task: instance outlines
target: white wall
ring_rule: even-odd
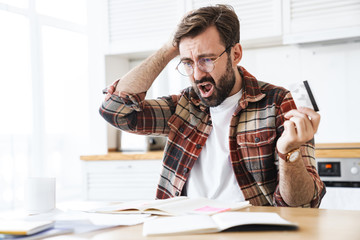
[[[111,56],[106,56],[105,60],[106,70],[106,86],[110,85],[115,81],[122,77],[130,69],[130,65],[128,59],[120,56],[113,56],[109,55]],[[107,141],[108,149],[115,149],[119,150],[120,144],[118,138],[119,140],[119,130],[117,130],[112,126],[109,124],[107,124]]]
[[[360,73],[359,69],[360,57],[360,42],[350,42],[304,45],[297,45],[252,49],[243,49],[243,58],[240,64],[260,80],[283,86],[296,81],[308,80],[318,104],[322,118],[317,135],[314,137],[317,143],[360,142],[360,125],[358,124],[360,116],[358,92],[360,88]]]

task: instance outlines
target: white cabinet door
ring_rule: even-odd
[[[327,192],[324,197],[320,206],[320,208],[329,209],[353,210],[360,210],[360,188],[352,188],[332,187],[327,187]]]
[[[83,174],[84,182],[83,187],[85,200],[108,201],[123,201],[143,199],[155,199],[156,190],[160,175],[161,160],[132,160],[126,161],[122,160],[116,161],[104,161],[85,161],[83,167]]]
[[[316,1],[310,0],[283,0],[284,10],[283,8],[284,18],[284,43],[288,44],[295,43],[301,43],[341,39],[347,38],[360,37],[360,0],[344,0],[340,1],[336,0],[320,0]]]
[[[109,34],[108,38],[109,44],[109,54],[119,54],[152,51],[157,49],[169,39],[184,11],[183,1],[149,0],[108,0],[108,24]]]

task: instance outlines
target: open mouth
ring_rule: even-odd
[[[205,83],[201,83],[197,85],[198,88],[200,92],[202,97],[205,98],[210,97],[212,94],[214,90],[214,85],[209,82],[203,82]]]

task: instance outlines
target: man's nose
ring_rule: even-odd
[[[194,66],[194,79],[195,79],[199,80],[203,78],[207,73],[203,71],[199,68],[197,64],[195,65]]]

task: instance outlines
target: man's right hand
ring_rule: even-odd
[[[115,82],[106,88],[104,90],[105,95],[106,93],[105,100],[106,101],[107,101],[115,91],[117,85],[119,81],[120,80],[116,80]]]

